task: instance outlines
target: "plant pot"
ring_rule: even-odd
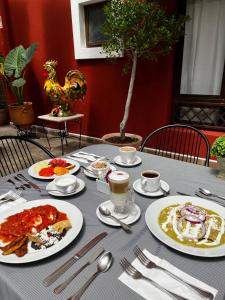
[[[34,113],[33,109],[32,102],[24,102],[24,104],[23,105],[13,104],[8,106],[9,110],[10,120],[14,125],[25,127],[32,125],[34,122]]]
[[[225,157],[217,157],[218,166],[219,172],[217,176],[219,178],[225,179]]]
[[[5,125],[9,123],[9,113],[8,108],[3,108],[1,109],[0,107],[0,126],[1,126]]]
[[[125,143],[120,141],[116,141],[120,136],[120,133],[111,133],[103,136],[102,139],[105,142],[103,143],[114,145],[119,147],[126,146],[130,146],[134,147],[138,150],[140,146],[142,141],[142,137],[138,135],[134,134],[127,133],[124,135],[134,141],[125,142]],[[116,140],[115,141],[111,141],[114,140]]]

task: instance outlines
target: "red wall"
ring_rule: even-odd
[[[50,113],[51,106],[43,90],[42,66],[47,59],[53,59],[58,60],[57,76],[62,85],[64,84],[64,77],[68,70],[78,68],[85,74],[88,86],[88,92],[84,103],[76,102],[74,106],[76,111],[85,114],[83,129],[83,134],[99,137],[106,133],[118,131],[120,122],[122,118],[129,82],[129,76],[122,74],[124,59],[119,59],[118,65],[111,64],[104,59],[84,60],[75,61],[74,55],[70,0],[5,0],[0,7],[0,15],[3,15],[6,27],[0,37],[4,36],[4,47],[0,51],[5,51],[9,42],[11,49],[21,43],[26,47],[35,41],[39,45],[37,50],[27,73],[27,82],[26,89],[27,99],[33,102],[36,115]],[[142,61],[138,62],[131,112],[127,127],[127,132],[134,132],[145,137],[148,133],[156,128],[171,122],[171,117],[173,74],[173,52],[168,56],[159,58],[158,62]],[[165,1],[168,11],[172,11],[176,4],[176,0]],[[76,132],[78,128],[70,128],[70,130]]]

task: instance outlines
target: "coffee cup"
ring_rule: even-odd
[[[123,171],[114,171],[109,174],[108,178],[111,195],[111,201],[113,205],[114,209],[114,213],[119,216],[123,216],[125,214],[129,213],[129,210],[130,204],[134,202],[133,195],[130,191],[129,188],[129,174]]]
[[[158,190],[160,185],[160,173],[154,170],[146,170],[142,172],[141,177],[141,185],[144,191],[145,190],[147,192],[153,192]]]
[[[95,161],[90,164],[91,171],[96,175],[96,176],[101,178],[105,176],[110,169],[110,164],[106,161],[102,160],[100,161]]]
[[[61,192],[71,192],[75,190],[77,180],[75,176],[74,175],[66,174],[65,175],[59,176],[54,179],[54,181],[53,181],[58,191],[59,190]]]
[[[120,154],[121,162],[125,164],[131,164],[135,161],[136,155],[137,150],[136,149],[135,147],[127,146],[122,146],[124,147],[120,147],[119,150]]]

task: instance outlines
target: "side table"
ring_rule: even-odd
[[[67,129],[67,122],[69,121],[73,121],[79,125],[79,149],[81,146],[81,141],[82,123],[82,119],[84,116],[84,114],[77,114],[69,116],[63,117],[57,117],[51,116],[48,114],[44,115],[38,116],[38,120],[39,119],[43,121],[42,125],[46,135],[46,137],[48,141],[49,147],[50,145],[50,144],[47,132],[45,128],[45,122],[53,122],[57,123],[59,131],[58,135],[59,135],[61,141],[62,155],[64,155],[64,138],[67,146],[68,142],[67,144],[67,138],[69,135],[69,133]],[[61,125],[64,124],[64,127]]]

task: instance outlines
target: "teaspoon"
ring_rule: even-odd
[[[105,272],[109,269],[112,264],[113,259],[112,256],[111,252],[105,252],[100,258],[98,261],[97,268],[97,270],[86,282],[75,294],[67,299],[68,300],[79,300],[85,291],[94,279],[101,273]]]
[[[121,225],[121,226],[125,231],[130,232],[131,230],[130,226],[126,224],[119,219],[115,217],[111,214],[110,210],[105,207],[101,206],[99,206],[99,210],[100,214],[101,214],[106,217],[108,217],[112,219]]]
[[[207,196],[211,196],[219,198],[225,200],[225,197],[211,193],[212,192],[206,189],[202,188],[199,187],[199,191],[203,194]]]

